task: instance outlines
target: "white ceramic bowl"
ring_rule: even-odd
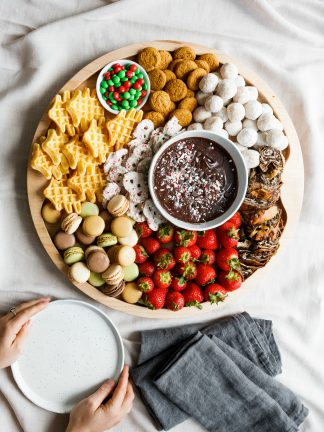
[[[145,72],[144,68],[135,62],[130,60],[125,59],[123,60],[116,60],[106,65],[100,72],[97,79],[96,86],[97,97],[104,108],[108,111],[114,114],[118,114],[120,112],[117,110],[113,110],[106,102],[103,98],[100,89],[100,85],[104,74],[111,68],[113,64],[119,63],[122,66],[129,64],[134,64],[142,71],[143,75],[148,87],[146,96],[143,99],[141,104],[135,107],[136,111],[137,110],[141,109],[147,101],[150,93],[150,81],[146,71]]]
[[[178,227],[190,230],[195,230],[202,231],[214,228],[221,225],[233,216],[233,215],[240,207],[244,199],[247,190],[248,178],[247,169],[243,158],[240,152],[233,142],[228,139],[216,134],[217,133],[201,130],[197,130],[195,131],[186,131],[175,136],[162,145],[158,152],[155,154],[150,167],[148,180],[150,193],[154,203],[157,208],[164,217],[173,224]],[[154,189],[154,172],[156,164],[162,153],[171,145],[179,140],[193,137],[198,137],[207,139],[215,142],[225,150],[226,150],[233,160],[237,171],[238,187],[237,194],[231,206],[221,215],[214,219],[200,223],[189,223],[176,218],[169,214],[165,208],[160,203]]]

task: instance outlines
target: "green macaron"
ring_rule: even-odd
[[[133,263],[128,266],[123,267],[124,275],[124,279],[126,282],[130,282],[135,280],[139,275],[139,269],[136,263]]]
[[[104,285],[105,283],[105,281],[104,281],[99,273],[96,273],[91,271],[90,274],[90,278],[89,276],[88,282],[92,285],[96,287],[100,287]]]
[[[97,244],[98,246],[103,248],[115,245],[116,243],[117,245],[117,237],[110,233],[103,233],[97,237]]]
[[[63,254],[65,264],[70,265],[83,260],[84,258],[84,252],[82,248],[75,246],[77,247],[71,247],[65,250],[64,255]]]
[[[81,206],[81,211],[80,216],[84,218],[90,216],[95,216],[99,215],[99,208],[96,204],[89,202],[83,202]]]

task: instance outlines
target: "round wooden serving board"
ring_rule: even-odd
[[[304,185],[304,174],[302,154],[298,137],[292,122],[282,103],[267,84],[253,72],[226,54],[217,51],[204,46],[192,44],[187,42],[171,41],[150,41],[127,46],[104,55],[87,65],[68,81],[59,92],[67,90],[72,91],[79,88],[87,87],[94,88],[98,72],[109,62],[125,58],[133,59],[137,52],[145,47],[150,46],[165,50],[172,51],[181,46],[191,46],[199,54],[210,52],[217,54],[221,63],[232,62],[236,64],[240,73],[248,83],[258,88],[260,100],[270,104],[275,114],[284,126],[284,131],[289,141],[289,146],[284,152],[286,163],[282,177],[283,183],[281,190],[281,199],[279,204],[283,209],[283,216],[285,227],[280,242],[280,248],[276,255],[264,268],[257,271],[245,281],[241,289],[231,293],[226,302],[235,301],[236,296],[243,295],[246,289],[259,283],[265,273],[272,269],[274,261],[279,258],[285,245],[293,235],[298,221],[302,205]],[[29,163],[27,174],[27,183],[29,204],[34,224],[40,239],[45,249],[57,268],[67,275],[68,269],[51,239],[50,233],[41,216],[41,210],[44,199],[43,192],[48,182],[41,174],[33,170]],[[93,299],[111,308],[124,312],[142,317],[162,319],[192,317],[222,306],[212,305],[206,302],[201,310],[194,307],[186,307],[176,313],[165,309],[155,311],[138,305],[129,304],[121,300],[106,296],[90,284],[75,284],[76,287]],[[33,142],[46,132],[50,123],[46,109],[39,123],[34,136]]]

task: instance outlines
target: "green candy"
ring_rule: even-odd
[[[120,70],[122,71],[119,71],[117,75],[118,75],[119,78],[124,78],[126,73],[124,70]]]
[[[109,68],[108,72],[109,70],[109,72],[113,71],[113,70],[112,66],[111,68]]]
[[[119,110],[119,109],[118,105],[114,104],[112,104],[111,109],[115,110]]]
[[[137,105],[137,101],[135,100],[131,100],[129,104],[131,108],[135,108]]]
[[[129,80],[128,79],[127,77],[123,77],[122,79],[121,77],[121,82],[125,82]]]
[[[102,95],[102,97],[106,102],[107,98],[105,95]]]
[[[90,278],[89,276],[88,282],[92,285],[96,287],[100,287],[104,285],[105,283],[105,281],[104,281],[99,273],[96,273],[91,271],[90,274]]]
[[[128,64],[126,65],[125,66],[127,70],[130,68],[131,64]]]
[[[115,84],[120,82],[120,78],[116,75],[115,74],[112,78],[113,83]]]
[[[108,87],[108,84],[104,79],[101,83],[101,87],[106,88]]]
[[[148,86],[146,82],[144,82],[142,86],[143,90],[146,90],[144,91],[148,90]]]
[[[124,276],[124,280],[127,282],[130,282],[136,279],[139,275],[139,271],[138,267],[136,263],[131,264],[131,265],[123,267]]]
[[[142,79],[144,78],[143,72],[142,74],[141,72],[137,74],[138,79],[139,78],[143,78]]]
[[[128,99],[128,101],[133,101],[134,99],[134,95],[130,95]]]
[[[130,83],[133,84],[136,82],[137,78],[136,77],[132,77],[130,80]]]
[[[66,249],[63,256],[65,264],[70,265],[83,260],[84,258],[84,252],[82,248],[78,247],[71,247],[67,249]]]
[[[125,99],[129,99],[130,97],[130,93],[126,91],[126,92],[123,93],[123,98]]]
[[[104,233],[97,237],[97,246],[105,248],[106,247],[112,246],[116,244],[117,244],[117,237],[115,236],[111,233]]]
[[[102,87],[100,87],[100,93],[103,94],[106,92],[106,89]]]
[[[110,78],[108,81],[109,86],[113,86],[114,84],[114,83]]]
[[[135,98],[136,100],[140,98],[141,94],[141,92],[140,91],[136,91]]]
[[[123,100],[121,103],[122,107],[126,109],[129,109],[129,102],[127,100]]]
[[[141,73],[141,70],[138,68],[136,68],[135,75],[139,75],[137,74]]]
[[[136,94],[136,90],[133,88],[132,87],[129,91],[129,92],[131,95],[135,95]]]
[[[80,216],[84,218],[90,216],[98,216],[99,214],[99,209],[97,205],[93,203],[89,202],[83,202],[81,205],[81,211]]]
[[[118,82],[114,84],[115,88],[116,88],[120,87],[121,83],[122,82]]]

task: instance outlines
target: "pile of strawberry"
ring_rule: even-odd
[[[229,292],[237,289],[241,286],[243,279],[240,273],[238,254],[236,249],[239,238],[238,234],[241,223],[241,217],[238,211],[231,219],[218,228],[200,232],[186,230],[174,227],[170,224],[163,224],[155,234],[149,227],[146,222],[136,223],[135,228],[139,237],[139,242],[134,248],[136,255],[136,262],[139,268],[140,276],[136,281],[139,289],[144,292],[140,303],[152,309],[160,309],[164,307],[176,312],[186,306],[194,306],[201,308],[202,301],[209,301],[214,304],[224,300]]]

